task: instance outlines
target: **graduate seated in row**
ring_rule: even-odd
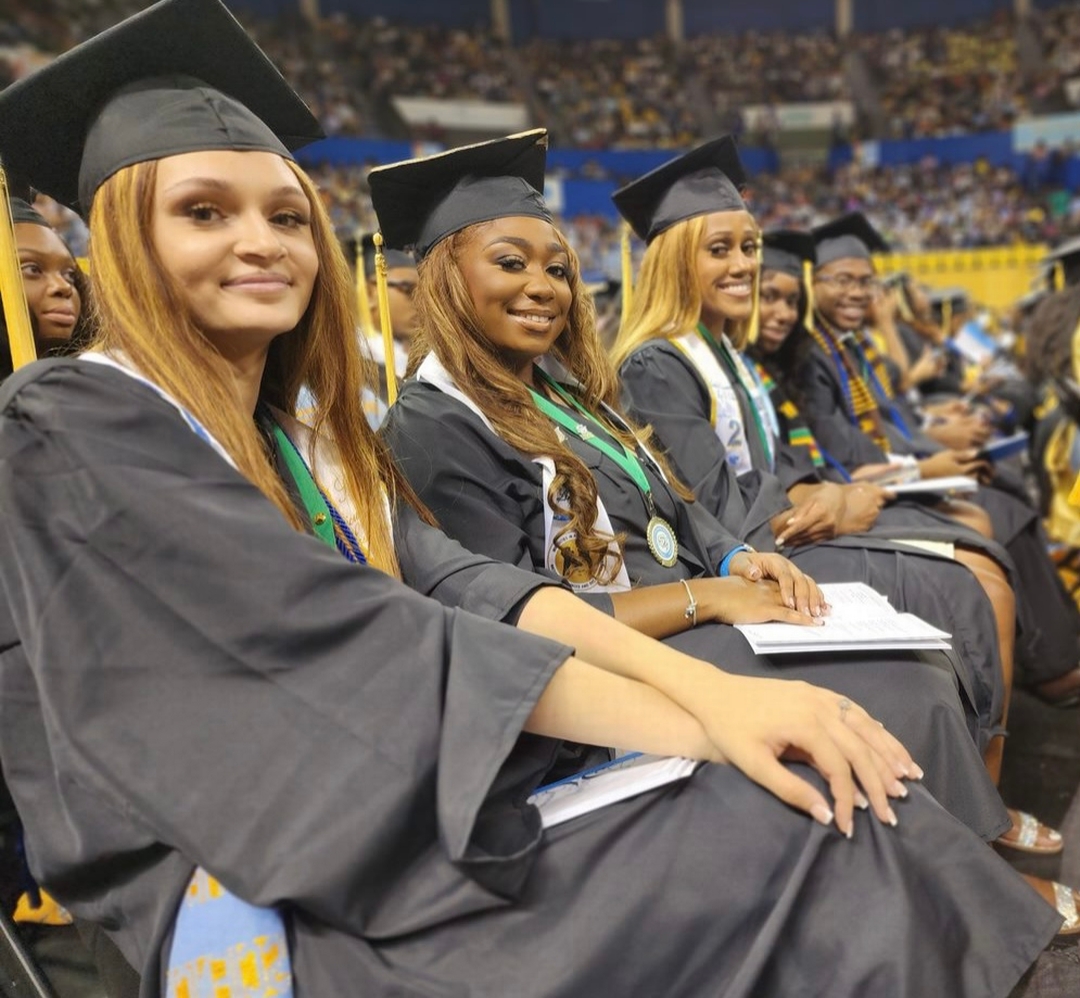
[[[75,925],[72,916],[33,883],[23,857],[21,826],[6,787],[0,780],[0,904],[15,923],[21,940],[58,998],[96,998],[107,994],[113,997],[136,994],[139,981],[117,951],[91,925]],[[17,268],[26,308],[23,346],[38,356],[61,356],[78,352],[90,339],[85,279],[69,247],[35,207],[22,198],[12,197],[9,204],[17,258],[9,262]],[[0,311],[0,381],[13,371],[11,338],[7,322]]]
[[[729,675],[632,633],[542,577],[467,554],[435,530],[360,415],[353,289],[324,207],[288,148],[319,134],[307,111],[216,0],[166,0],[67,54],[0,95],[0,152],[47,192],[88,212],[99,339],[84,358],[44,361],[19,370],[0,391],[0,637],[0,755],[24,822],[32,871],[73,912],[102,924],[143,975],[143,994],[159,995],[161,962],[179,897],[199,866],[246,902],[279,906],[287,925],[297,991],[309,996],[417,994],[707,996],[793,993],[1004,996],[1062,923],[1060,916],[919,786],[898,780],[919,772],[904,747],[849,698],[822,688]],[[691,776],[546,830],[527,797],[548,775],[563,739],[710,760]],[[319,408],[308,431],[286,414],[306,382]],[[29,143],[18,125],[47,111],[63,131]],[[528,628],[573,638],[582,657]],[[455,605],[445,606],[402,583],[403,577]]]
[[[872,253],[885,245],[862,215],[850,215],[815,230],[814,311],[791,335],[791,346],[778,355],[778,370],[828,461],[855,479],[899,463],[914,477],[927,481],[957,475],[982,475],[988,482],[968,497],[989,519],[993,537],[1008,554],[1018,619],[1016,661],[1025,683],[1048,702],[1074,706],[1080,699],[1080,616],[1066,594],[1046,553],[1046,537],[1037,512],[1023,494],[1022,484],[998,470],[991,470],[974,449],[957,452],[941,445],[922,430],[920,418],[896,392],[887,366],[864,328],[875,281]],[[969,525],[968,511],[944,510]]]
[[[973,691],[979,742],[995,780],[1000,774],[1003,722],[1011,683],[1015,602],[1005,573],[993,556],[1008,561],[1001,549],[929,507],[913,502],[895,502],[885,489],[870,483],[838,484],[826,481],[802,459],[808,449],[785,440],[765,384],[741,353],[748,344],[760,277],[758,259],[761,234],[740,190],[747,181],[732,137],[724,136],[673,159],[615,193],[616,205],[647,247],[632,304],[613,351],[628,408],[660,439],[669,460],[702,505],[733,533],[762,550],[782,548],[796,565],[823,582],[862,580],[887,596],[894,605],[916,614],[949,632],[965,667],[961,688]],[[1016,844],[1035,819],[1014,810],[1004,844]],[[1035,848],[1060,848],[1060,836],[1035,822]],[[812,262],[814,242],[806,235],[797,238]],[[803,259],[790,261],[801,276]],[[909,540],[932,545],[913,549]]]

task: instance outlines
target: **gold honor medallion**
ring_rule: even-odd
[[[660,516],[654,515],[649,521],[646,528],[646,537],[649,549],[654,558],[664,567],[671,567],[676,564],[678,557],[678,542],[672,526]]]

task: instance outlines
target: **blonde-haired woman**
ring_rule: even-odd
[[[867,823],[854,844],[836,834],[821,784],[781,766],[775,756],[798,746],[830,779],[837,828],[852,829],[853,767],[877,814],[887,819],[897,771],[914,772],[910,756],[857,706],[830,692],[791,687],[758,712],[744,682],[686,660],[655,670],[632,633],[620,673],[571,658],[568,647],[437,605],[392,578],[426,570],[437,593],[538,629],[574,598],[457,548],[428,527],[354,411],[358,444],[343,439],[358,368],[344,267],[322,206],[278,135],[312,136],[312,119],[227,13],[212,0],[168,0],[63,57],[0,97],[0,146],[38,186],[89,211],[103,340],[91,355],[28,366],[8,381],[0,401],[2,556],[0,754],[27,829],[31,867],[72,911],[103,925],[142,972],[144,992],[156,995],[176,903],[197,865],[249,903],[282,907],[297,990],[309,996],[420,994],[586,995],[613,984],[621,993],[698,995],[784,989],[805,970],[772,945],[775,888],[806,906],[803,867],[816,866],[852,925],[879,952],[853,960],[850,973],[898,963],[866,923],[865,895],[843,881],[885,884],[880,903],[890,913],[909,886],[880,855],[928,849],[935,867],[911,897],[938,890],[955,874],[987,885],[1010,919],[968,914],[966,902],[943,898],[949,922],[1004,938],[1004,945],[951,978],[989,980],[1004,995],[1055,925],[916,788],[902,804],[903,831]],[[561,737],[737,763],[822,820],[813,823],[728,767],[719,766],[545,833],[526,796],[550,769]],[[82,161],[52,171],[55,134],[45,146],[10,141],[28,112],[49,109],[58,92],[86,102],[70,127]],[[771,831],[756,853],[755,908],[723,901],[739,863],[715,833],[739,813]],[[320,403],[317,427],[307,431],[284,414],[304,379]],[[613,905],[629,866],[649,914]],[[166,61],[151,79],[112,74],[147,72],[143,54]],[[176,74],[176,58],[211,81]],[[552,965],[550,954],[574,949],[574,961]],[[701,947],[697,919],[709,926],[710,944]]]
[[[657,432],[673,465],[690,482],[698,499],[735,533],[769,550],[784,545],[795,563],[824,581],[862,580],[952,634],[959,656],[961,685],[978,717],[977,742],[995,779],[1000,775],[1003,723],[1011,678],[1016,609],[1011,588],[998,562],[1011,563],[1002,550],[929,509],[909,503],[881,514],[882,489],[871,495],[821,481],[780,434],[777,416],[763,382],[744,355],[759,277],[760,232],[739,190],[746,181],[733,140],[724,136],[672,160],[615,193],[616,205],[647,245],[634,304],[613,348],[630,409]],[[1061,837],[1026,814],[1013,812],[1001,844],[1041,852],[1060,849]],[[848,502],[868,504],[859,533],[843,525]],[[950,555],[915,550],[893,538],[946,543]],[[789,253],[788,268],[801,278],[804,262]],[[805,235],[803,253],[813,260],[813,240]],[[881,519],[889,525],[866,534]]]

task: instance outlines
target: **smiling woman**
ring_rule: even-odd
[[[521,218],[509,231],[504,220],[482,223],[473,228],[461,245],[462,275],[475,308],[477,319],[502,362],[526,383],[533,384],[532,372],[535,358],[546,354],[565,329],[573,296],[569,284],[570,262],[569,249],[563,241],[554,237],[552,226],[541,219]]]

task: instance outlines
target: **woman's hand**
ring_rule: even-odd
[[[897,820],[888,798],[908,796],[901,778],[921,778],[922,772],[901,744],[858,705],[837,693],[798,681],[752,678],[720,674],[724,689],[695,712],[721,757],[782,800],[827,825],[834,819],[839,830],[850,837],[853,831],[852,807],[865,805],[866,798],[880,820],[894,826]],[[808,762],[828,781],[833,807],[815,787],[782,765],[780,760]]]
[[[699,604],[699,619],[729,624],[780,622],[814,626],[823,623],[821,617],[791,607],[786,603],[780,585],[772,579],[762,579],[755,582],[733,575],[726,578],[711,578],[690,580]]]
[[[893,495],[888,489],[872,484],[854,482],[840,487],[845,494],[845,513],[837,531],[839,535],[865,532],[874,525],[882,508]]]
[[[917,386],[928,380],[938,377],[944,372],[946,363],[944,355],[930,347],[926,347],[917,359],[908,370],[905,382],[905,387]]]
[[[957,450],[980,447],[988,440],[992,432],[992,425],[977,412],[964,415],[951,414],[943,417],[937,417],[926,427],[926,433],[933,439],[944,446]]]
[[[786,558],[779,554],[743,551],[735,555],[729,564],[729,574],[754,582],[772,579],[779,585],[780,595],[785,606],[802,614],[821,618],[827,611],[827,604],[815,581],[803,573]]]
[[[978,451],[973,448],[962,450],[943,450],[918,462],[922,479],[930,479],[963,475],[977,477],[982,481],[989,477],[991,472],[987,462],[978,458]]]

